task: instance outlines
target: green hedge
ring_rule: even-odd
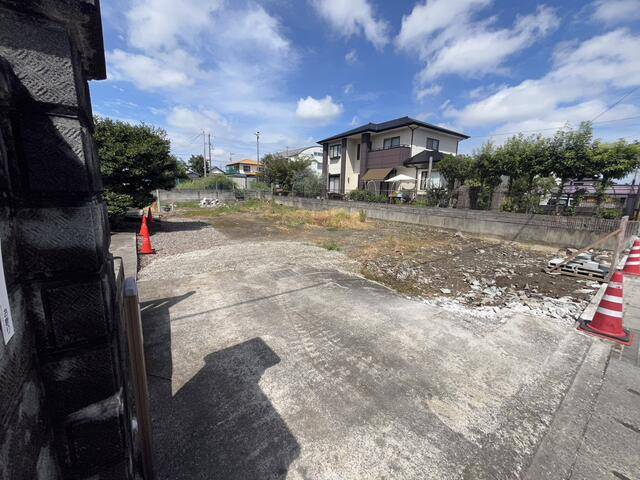
[[[222,174],[214,174],[214,175],[183,182],[176,186],[176,189],[181,190],[234,190],[235,185],[232,179]]]
[[[359,201],[375,203],[388,203],[388,198],[386,195],[378,194],[371,192],[367,190],[354,190],[349,193],[349,199],[355,201]]]

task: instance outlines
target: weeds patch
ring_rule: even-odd
[[[350,214],[344,210],[339,209],[327,211],[309,211],[281,205],[268,201],[253,199],[248,201],[228,204],[217,208],[203,208],[191,207],[179,209],[178,213],[184,216],[194,218],[215,218],[232,214],[249,214],[258,216],[271,222],[275,225],[288,228],[323,227],[330,230],[353,229],[360,230],[370,228],[370,225],[362,220],[362,215]]]
[[[336,241],[330,240],[328,240],[321,243],[320,246],[325,249],[331,251],[338,251],[340,250],[340,246]]]

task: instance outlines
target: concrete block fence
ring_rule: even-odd
[[[280,204],[312,210],[344,209],[353,214],[364,210],[369,218],[429,226],[476,235],[501,238],[512,241],[561,247],[569,246],[576,248],[585,247],[619,227],[619,220],[602,219],[587,217],[568,217],[532,214],[520,214],[460,209],[417,207],[405,205],[372,204],[373,203],[274,196],[274,201]],[[630,222],[629,231],[638,234],[638,222]],[[615,238],[605,244],[604,248],[614,249],[616,245]]]

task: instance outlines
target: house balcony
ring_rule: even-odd
[[[371,169],[376,168],[392,168],[403,165],[403,163],[411,157],[411,147],[407,145],[401,145],[399,146],[383,149],[372,150],[368,154],[367,166]]]

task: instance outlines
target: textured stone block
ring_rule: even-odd
[[[16,74],[34,100],[76,107],[78,104],[70,41],[67,33],[63,28],[46,21],[2,10],[0,14],[0,56],[6,58],[12,66]]]
[[[17,288],[9,290],[9,295],[15,332],[9,343],[5,345],[0,333],[0,424],[11,409],[11,406],[17,397],[24,381],[32,367],[31,356],[33,350],[30,333],[26,329],[25,323],[26,318],[22,293],[22,289]]]
[[[52,275],[67,272],[74,275],[85,273],[94,273],[100,270],[108,252],[108,241],[106,235],[103,215],[104,205],[97,202],[81,207],[34,209],[19,209],[16,213],[22,267],[26,275]]]
[[[5,277],[7,283],[10,287],[16,280],[18,274],[17,269],[18,268],[17,261],[17,245],[15,241],[14,230],[11,212],[8,207],[0,207],[0,242],[2,254]]]
[[[49,399],[50,410],[53,416],[59,419],[76,411],[113,395],[119,388],[115,372],[118,358],[108,345],[80,352],[72,351],[61,359],[52,360],[43,364],[41,368],[46,391]]]
[[[110,310],[108,306],[110,295],[110,286],[106,280],[97,280],[73,284],[48,287],[42,286],[39,305],[34,305],[33,316],[35,320],[38,349],[45,352],[65,348],[106,338],[112,330]]]
[[[74,413],[65,419],[64,426],[64,442],[62,455],[65,460],[65,470],[69,473],[80,478],[106,470],[112,470],[111,475],[118,471],[122,472],[123,461],[126,457],[126,445],[124,433],[122,426],[123,419],[120,395],[117,394],[109,398],[86,407]]]
[[[9,178],[9,157],[7,145],[7,142],[10,138],[10,126],[7,120],[1,117],[3,112],[0,112],[0,205],[8,203],[10,197],[11,189]],[[7,141],[4,141],[6,136]]]
[[[59,478],[59,471],[55,463],[47,432],[47,422],[43,405],[43,398],[41,389],[34,376],[29,376],[16,396],[16,401],[12,408],[6,415],[6,421],[0,425],[0,478],[15,480],[31,480],[36,479],[55,480]]]
[[[92,175],[87,167],[85,160],[85,147],[88,142],[88,132],[81,125],[77,119],[39,114],[35,114],[22,118],[21,132],[25,163],[24,168],[28,177],[28,187],[30,191],[46,193],[56,192],[77,193],[86,193],[92,191]]]

